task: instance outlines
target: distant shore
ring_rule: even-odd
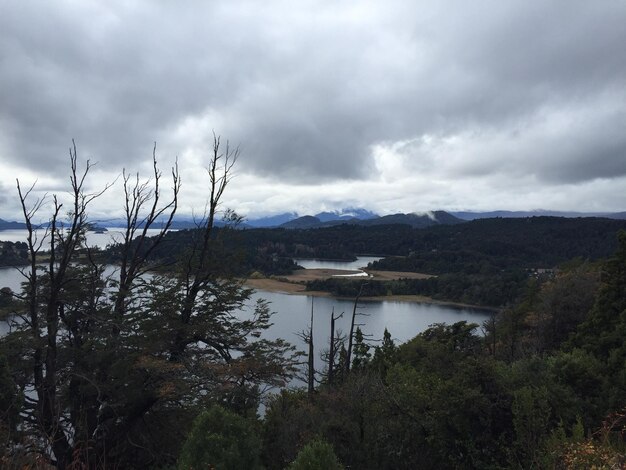
[[[337,297],[328,292],[322,291],[306,291],[306,281],[318,279],[326,279],[333,276],[359,273],[359,271],[350,271],[331,269],[304,269],[296,271],[291,275],[269,278],[265,277],[249,278],[244,281],[246,286],[254,289],[291,295],[302,295],[318,297],[338,298],[343,299],[343,297]],[[497,312],[498,308],[474,305],[450,301],[443,301],[420,295],[390,295],[386,296],[374,296],[362,297],[362,300],[373,301],[411,302],[444,305],[460,308],[468,308],[492,311]],[[379,271],[366,270],[371,278],[379,280],[389,280],[405,278],[418,279],[425,279],[433,276],[427,274],[403,272]]]

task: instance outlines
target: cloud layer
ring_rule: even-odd
[[[179,156],[188,199],[186,211],[201,205],[203,156],[209,148],[213,130],[242,146],[242,156],[228,204],[244,212],[265,213],[286,210],[315,211],[351,204],[388,212],[436,209],[529,209],[624,210],[626,206],[626,41],[626,3],[618,2],[559,1],[546,3],[481,1],[473,2],[342,2],[319,0],[294,3],[285,1],[145,2],[3,2],[0,7],[0,164],[3,187],[11,188],[14,176],[38,177],[43,190],[56,191],[66,180],[68,146],[75,137],[81,155],[97,161],[101,178],[114,178],[122,168],[145,171],[155,140],[167,165]]]

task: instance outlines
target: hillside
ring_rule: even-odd
[[[0,219],[0,230],[22,229],[26,229],[26,224],[19,222],[11,221],[7,221],[3,219]]]
[[[408,214],[400,213],[384,216],[378,216],[372,215],[367,218],[360,218],[348,216],[339,218],[320,217],[325,214],[319,214],[316,216],[303,216],[287,222],[280,225],[281,228],[298,229],[321,228],[347,224],[348,225],[366,226],[395,225],[395,224],[406,225],[415,228],[423,228],[443,224],[454,224],[463,223],[464,221],[444,211],[436,211],[425,213],[410,213]]]
[[[344,224],[326,227],[309,228],[317,219],[311,216],[299,219],[303,227],[283,228],[254,228],[232,231],[228,237],[228,245],[252,253],[262,253],[266,256],[297,258],[351,259],[360,254],[371,254],[390,257],[405,257],[415,264],[415,270],[424,271],[425,267],[434,274],[446,271],[450,265],[465,263],[487,263],[502,268],[551,267],[576,257],[593,260],[607,257],[616,249],[618,230],[626,230],[626,220],[590,218],[535,217],[519,219],[483,219],[457,224],[441,224],[423,228],[415,228],[405,224],[377,225]],[[166,237],[168,243],[167,256],[175,256],[176,251],[184,248],[192,236],[193,229],[169,233]],[[401,258],[391,258],[379,264],[397,264]],[[413,269],[392,269],[409,271]]]
[[[425,295],[441,300],[496,307],[508,304],[523,293],[531,272],[550,270],[574,259],[594,261],[607,257],[617,249],[617,232],[626,229],[626,221],[598,218],[531,217],[522,219],[485,219],[451,225],[441,224],[423,228],[414,228],[405,224],[364,226],[355,224],[344,224],[327,227],[230,230],[223,238],[225,253],[237,260],[237,275],[246,276],[255,273],[267,276],[290,274],[296,267],[293,258],[308,258],[354,260],[356,256],[366,254],[386,257],[370,266],[374,270],[431,274],[437,278],[377,283],[370,283],[369,294]],[[158,255],[163,261],[175,263],[181,252],[190,244],[195,232],[190,229],[168,234]],[[346,280],[312,283],[309,287],[313,290],[324,290],[341,296],[355,296],[359,289],[358,283]],[[305,222],[316,222],[312,216]]]

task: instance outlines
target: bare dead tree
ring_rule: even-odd
[[[70,274],[88,229],[87,210],[91,203],[102,195],[112,185],[106,184],[103,190],[92,193],[85,192],[86,178],[93,166],[88,159],[83,170],[79,170],[76,146],[73,140],[70,152],[70,203],[67,221],[62,218],[64,205],[55,194],[51,197],[52,213],[42,237],[37,235],[34,219],[43,206],[44,198],[29,202],[34,186],[25,191],[17,180],[17,188],[27,229],[27,242],[31,264],[27,279],[28,326],[33,340],[33,387],[36,397],[29,406],[32,415],[26,420],[34,426],[51,450],[51,456],[58,468],[65,468],[73,457],[73,445],[80,445],[79,434],[90,438],[98,424],[98,409],[107,398],[89,377],[82,347],[84,343],[83,335],[88,334],[92,319],[88,317],[80,326],[77,319],[85,317],[85,312],[94,312],[102,292],[99,287],[103,270],[95,262],[87,248],[87,260],[92,265],[85,311],[71,310],[67,303],[65,291],[76,279]],[[153,185],[140,182],[137,174],[133,185],[129,176],[124,172],[124,185],[126,226],[122,251],[119,283],[112,308],[114,333],[119,333],[121,321],[125,311],[127,298],[137,277],[145,272],[147,259],[156,248],[171,225],[177,206],[180,183],[177,165],[172,169],[173,197],[162,205],[160,187],[161,173],[157,167],[156,146],[153,150]],[[58,348],[64,334],[74,357],[72,368],[65,370],[58,357]],[[59,393],[64,382],[71,392],[69,407],[64,409],[60,402]],[[96,391],[95,396],[78,398],[78,392],[87,383]],[[148,232],[164,216],[165,221],[155,238],[148,238]],[[42,275],[41,260],[46,248],[47,261]],[[99,379],[107,380],[105,372]],[[85,421],[87,427],[81,431]]]
[[[27,301],[30,320],[28,325],[33,339],[33,381],[35,396],[27,422],[34,423],[38,433],[45,441],[51,450],[58,468],[65,468],[70,461],[72,448],[70,437],[73,431],[66,421],[58,396],[60,386],[58,374],[60,365],[58,361],[59,323],[64,310],[62,291],[68,280],[67,273],[75,257],[87,227],[86,215],[89,204],[102,195],[111,186],[106,184],[103,190],[92,193],[85,193],[85,180],[93,165],[88,160],[82,172],[78,168],[76,145],[73,140],[70,150],[70,172],[71,198],[67,226],[59,219],[63,205],[54,194],[52,198],[52,215],[44,236],[38,241],[35,233],[33,220],[43,205],[44,198],[37,199],[32,204],[27,201],[35,185],[23,193],[18,179],[17,184],[18,193],[27,229],[27,242],[31,260]],[[39,257],[45,242],[49,239],[48,263],[44,271],[46,290],[41,292],[42,287],[38,273]]]
[[[183,275],[184,279],[184,290],[181,310],[179,317],[179,327],[171,351],[171,359],[175,361],[179,360],[188,345],[197,342],[198,338],[185,333],[190,322],[200,292],[215,280],[216,273],[210,264],[213,259],[211,255],[211,244],[216,218],[223,194],[233,176],[233,168],[239,156],[239,148],[232,149],[227,141],[224,149],[222,151],[220,138],[213,133],[213,142],[212,153],[207,170],[209,178],[209,196],[207,207],[208,211],[200,222],[200,239],[198,243],[194,242],[191,252],[187,257],[186,264]],[[224,360],[229,360],[230,356],[226,349],[214,343],[215,349],[223,351]]]
[[[43,198],[31,202],[34,186],[26,190],[16,181],[27,229],[30,264],[24,296],[24,324],[14,337],[21,342],[16,356],[29,358],[21,388],[25,392],[24,421],[40,453],[56,467],[123,468],[122,458],[134,459],[137,449],[155,454],[160,450],[150,446],[149,433],[156,416],[166,421],[177,404],[185,412],[205,401],[216,397],[254,402],[258,395],[255,387],[280,386],[294,374],[293,347],[282,340],[266,340],[260,333],[271,325],[268,303],[258,302],[250,319],[240,319],[234,313],[248,301],[251,291],[230,275],[218,243],[227,231],[214,227],[224,193],[240,150],[222,146],[215,134],[208,168],[207,210],[188,254],[179,254],[176,269],[162,275],[143,276],[153,265],[178,206],[180,179],[177,166],[172,167],[172,197],[162,196],[162,178],[153,148],[153,178],[145,182],[123,171],[124,206],[126,225],[123,242],[117,249],[120,256],[119,281],[110,287],[96,258],[83,245],[88,228],[87,209],[109,186],[95,193],[86,193],[86,179],[92,166],[88,161],[85,170],[78,169],[75,144],[70,150],[70,204],[54,196],[49,198],[52,214],[42,236],[37,233],[35,219],[44,203]],[[147,231],[163,221],[155,238]]]
[[[164,203],[161,203],[161,190],[160,185],[162,174],[157,165],[156,148],[155,142],[152,153],[153,183],[149,180],[141,182],[138,172],[133,179],[124,169],[123,176],[125,228],[121,251],[119,271],[119,281],[114,308],[114,314],[118,325],[126,311],[126,303],[134,282],[140,276],[146,272],[148,258],[161,243],[164,236],[170,228],[178,206],[178,198],[181,184],[177,162],[171,169],[172,187],[172,197]],[[148,237],[148,230],[155,227],[162,217],[166,217],[156,235],[152,237]]]
[[[314,297],[311,297],[311,311],[309,331],[308,346],[308,392],[311,396],[314,391],[315,372],[314,355],[314,337],[313,332],[314,310]]]
[[[363,292],[363,288],[369,283],[362,283],[360,287],[357,295],[354,300],[351,321],[350,332],[348,338],[347,360],[345,366],[346,372],[348,372],[350,368],[352,356],[353,344],[355,332],[355,326],[359,326],[356,323],[356,316],[358,315],[357,308],[358,310],[359,301]]]
[[[334,368],[337,354],[338,346],[342,345],[344,339],[339,332],[336,337],[335,330],[335,321],[343,316],[343,312],[335,318],[334,307],[331,312],[330,337],[328,359],[328,383],[331,388],[334,380]]]
[[[314,297],[311,297],[311,311],[309,327],[295,334],[307,345],[307,351],[306,374],[305,374],[307,386],[307,391],[310,397],[314,393],[315,383],[315,372],[314,349],[313,324],[314,318]]]

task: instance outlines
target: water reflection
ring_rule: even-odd
[[[480,324],[490,317],[491,313],[481,309],[462,308],[446,305],[381,300],[383,301],[364,301],[359,303],[357,322],[361,324],[361,330],[375,340],[381,340],[386,327],[397,344],[409,340],[432,324],[441,322],[450,323],[465,321]],[[275,312],[273,319],[274,326],[266,333],[269,338],[283,338],[303,349],[305,345],[296,334],[308,327],[312,301],[314,309],[314,342],[317,352],[327,348],[330,335],[330,317],[334,307],[335,316],[344,312],[343,317],[336,322],[336,328],[349,334],[350,322],[354,301],[327,297],[317,297],[262,291],[257,291],[253,296],[250,303],[253,304],[257,299],[262,298],[270,302],[271,310]]]
[[[21,289],[21,283],[26,281],[26,279],[19,270],[23,268],[5,267],[0,267],[0,288],[4,287],[8,287],[14,292],[19,292]]]

